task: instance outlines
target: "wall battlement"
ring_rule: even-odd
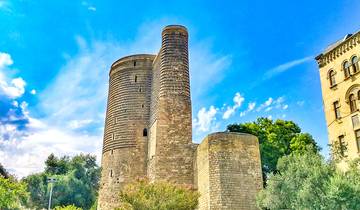
[[[256,137],[247,134],[221,133],[210,134],[200,145],[192,143],[192,123],[189,72],[188,45],[188,31],[184,26],[176,25],[165,26],[162,32],[162,44],[158,55],[141,54],[128,56],[119,59],[112,64],[109,75],[109,90],[104,134],[101,182],[98,203],[99,209],[112,209],[117,208],[119,192],[127,184],[140,177],[146,177],[152,181],[165,180],[180,184],[193,185],[201,194],[199,209],[255,209],[255,193],[261,189],[262,184],[259,147]]]

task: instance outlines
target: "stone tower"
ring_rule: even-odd
[[[323,106],[327,123],[329,143],[340,148],[340,152],[347,156],[348,159],[353,159],[359,157],[360,151],[360,114],[359,110],[360,106],[360,67],[359,63],[360,55],[360,30],[356,33],[347,35],[330,46],[316,58],[318,63],[322,92],[323,102]],[[346,169],[347,165],[345,161],[341,161],[338,165],[341,169]],[[346,144],[347,151],[342,150]]]
[[[218,133],[209,135],[200,145],[192,143],[192,126],[188,52],[188,33],[185,27],[177,25],[165,26],[162,32],[162,44],[158,55],[149,55],[143,54],[124,57],[112,64],[109,76],[109,91],[104,133],[101,180],[98,203],[98,209],[106,210],[118,207],[119,192],[127,184],[140,177],[147,177],[150,181],[165,180],[179,184],[191,185],[201,193],[199,210],[216,209],[255,209],[255,195],[262,187],[262,178],[258,138],[248,134]]]
[[[153,84],[157,84],[154,88],[156,93],[151,100],[155,102],[152,115],[154,118],[151,122],[150,129],[149,158],[148,175],[151,180],[158,179],[164,179],[182,184],[193,184],[193,157],[194,151],[192,145],[192,131],[191,108],[188,59],[188,34],[186,28],[182,26],[166,26],[162,33],[162,45],[159,54],[154,63],[154,70],[156,77]]]
[[[111,205],[117,203],[118,194],[113,192],[119,192],[123,186],[132,181],[137,177],[144,177],[146,173],[148,130],[149,115],[152,72],[152,64],[154,57],[153,55],[135,55],[122,58],[115,62],[111,67],[109,77],[109,89],[107,110],[105,124],[103,148],[101,182],[102,184],[99,197],[99,203],[103,204],[102,208],[106,209],[116,207]]]

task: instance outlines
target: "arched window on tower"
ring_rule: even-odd
[[[143,135],[144,137],[148,136],[148,133],[146,128],[144,128],[143,131]]]
[[[330,83],[330,87],[334,86],[336,84],[335,75],[335,71],[334,70],[330,70],[328,75]]]
[[[345,63],[344,61],[343,68],[345,78],[348,78],[350,75],[350,64],[347,60]]]
[[[351,112],[353,112],[357,111],[356,100],[356,98],[354,94],[350,94],[349,99],[350,108]]]
[[[358,61],[359,61],[358,57],[356,56],[355,55],[352,59],[352,65],[353,73],[355,73],[359,71]]]
[[[137,75],[135,75],[134,80],[136,84],[138,77],[137,79]]]

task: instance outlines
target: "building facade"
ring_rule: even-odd
[[[262,188],[262,176],[260,159],[259,144],[257,138],[249,134],[227,133],[218,133],[210,134],[200,145],[192,142],[192,125],[188,51],[188,33],[185,27],[177,25],[171,25],[164,28],[162,32],[162,45],[157,55],[142,54],[123,57],[112,64],[109,75],[109,90],[103,143],[102,170],[98,204],[99,209],[115,209],[119,203],[119,193],[123,187],[139,178],[147,177],[150,181],[164,180],[179,184],[191,185],[201,193],[199,209],[256,209],[255,200],[256,193]]]
[[[323,53],[316,57],[320,71],[320,77],[322,89],[323,103],[327,123],[329,143],[339,149],[340,154],[344,154],[347,159],[351,159],[359,157],[360,147],[360,88],[360,70],[359,66],[360,46],[360,32],[347,35],[339,41],[329,46]],[[344,160],[338,165],[342,168],[347,168]]]

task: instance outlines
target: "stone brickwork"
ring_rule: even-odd
[[[262,188],[262,176],[260,156],[258,139],[254,136],[249,134],[244,134],[224,132],[222,133],[213,133],[206,137],[198,147],[197,152],[197,170],[198,190],[201,195],[199,202],[199,209],[217,209],[240,210],[248,210],[257,209],[255,201],[256,195]]]
[[[110,71],[108,103],[105,124],[102,163],[102,170],[98,204],[99,209],[114,209],[118,204],[119,191],[127,184],[139,177],[148,177],[151,181],[165,180],[179,184],[185,184],[198,188],[201,194],[199,209],[254,209],[255,193],[260,189],[262,184],[259,151],[257,140],[254,136],[228,133],[218,133],[209,135],[201,145],[192,144],[192,125],[188,52],[188,33],[186,27],[175,25],[164,27],[162,34],[162,44],[158,55],[134,55],[121,58],[112,65]]]

